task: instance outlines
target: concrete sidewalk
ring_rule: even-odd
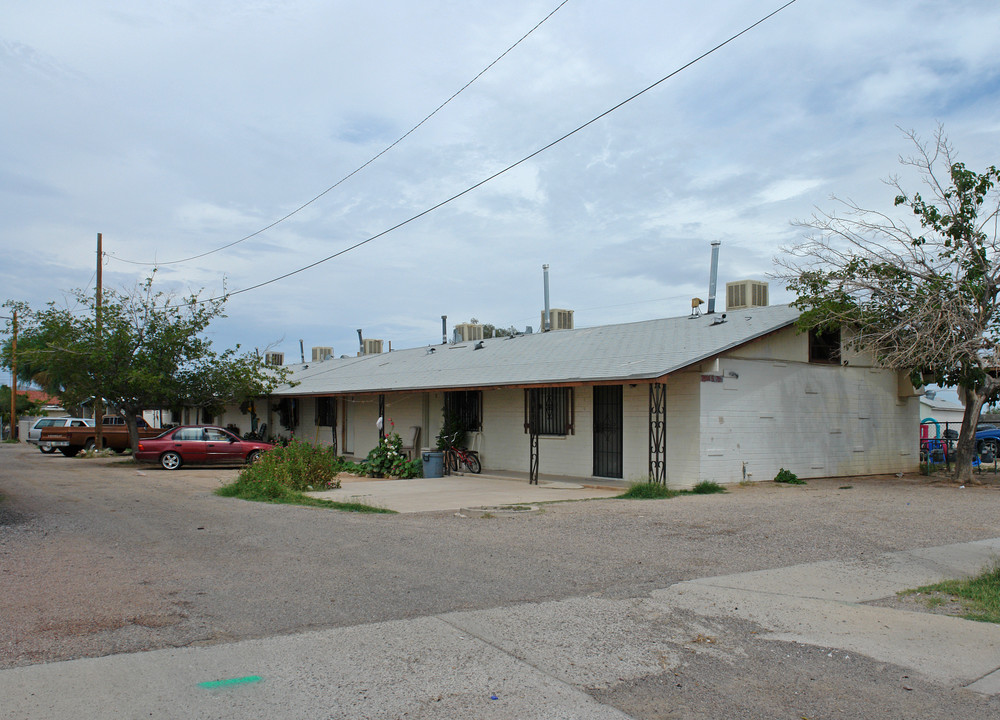
[[[437,511],[457,511],[462,508],[548,502],[564,500],[579,500],[614,497],[624,492],[624,487],[595,487],[562,480],[539,478],[539,485],[530,485],[526,479],[488,475],[456,475],[439,478],[422,478],[407,480],[364,480],[344,483],[340,489],[305,493],[309,496],[343,502],[358,502],[403,513]]]
[[[771,631],[773,638],[848,650],[908,668],[944,686],[964,685],[982,694],[1000,693],[1000,626],[858,604],[904,589],[978,571],[1000,552],[1000,539],[888,554],[869,562],[823,562],[680,583],[643,598],[613,599],[591,596],[379,623],[203,647],[192,647],[29,666],[0,672],[3,717],[62,719],[85,717],[313,717],[346,718],[392,717],[477,718],[627,718],[623,713],[596,700],[586,689],[612,686],[670,672],[684,665],[691,652],[709,652],[727,662],[743,664],[745,655],[738,639],[720,638],[718,644],[694,647],[708,617],[750,618]]]
[[[886,662],[905,666],[941,682],[962,685],[985,694],[1000,694],[1000,626],[929,613],[903,611],[861,604],[895,595],[899,591],[977,574],[1000,558],[1000,538],[989,540],[886,554],[871,562],[821,562],[770,570],[700,579],[677,584],[652,594],[654,599],[674,607],[684,607],[708,616],[736,616],[772,629],[771,638],[852,651]]]

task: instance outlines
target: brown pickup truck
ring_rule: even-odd
[[[80,450],[94,448],[96,441],[95,427],[51,427],[42,429],[39,439],[39,447],[57,449],[68,457],[74,457]],[[107,415],[102,420],[102,439],[104,447],[112,449],[120,453],[130,447],[128,429],[120,416]],[[139,438],[155,437],[162,433],[162,429],[150,427],[146,421],[141,418],[137,418]]]

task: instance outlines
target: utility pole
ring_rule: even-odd
[[[102,275],[103,258],[102,243],[102,234],[98,232],[97,237],[96,295],[95,300],[95,321],[98,352],[101,353],[102,343]],[[94,397],[95,427],[95,447],[99,452],[103,447],[102,427],[103,411],[103,401],[99,388]],[[103,366],[103,357],[100,362],[97,367]]]
[[[17,415],[16,410],[17,386],[17,365],[16,361],[17,355],[17,312],[15,308],[12,313],[12,327],[13,331],[12,352],[12,368],[11,391],[11,425],[10,438],[14,439],[16,428],[16,419]]]

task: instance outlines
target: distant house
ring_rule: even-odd
[[[42,390],[24,390],[17,393],[27,398],[31,401],[40,405],[42,410],[46,416],[55,417],[67,416],[69,414],[58,397],[53,396]]]
[[[932,399],[925,396],[920,398],[920,421],[931,420],[940,423],[943,431],[945,424],[958,431],[964,417],[965,407],[959,402],[936,397]]]
[[[863,357],[842,352],[840,336],[799,333],[794,326],[798,311],[788,306],[770,306],[701,315],[454,343],[323,360],[291,366],[293,383],[276,388],[266,404],[271,433],[337,446],[339,453],[362,458],[379,440],[378,417],[405,437],[412,426],[420,428],[421,445],[433,446],[446,409],[468,430],[468,444],[480,451],[484,471],[538,471],[575,478],[661,479],[678,488],[705,481],[771,480],[781,467],[807,478],[917,470],[918,395],[905,374],[877,368]],[[218,422],[248,425],[247,416],[230,410]]]

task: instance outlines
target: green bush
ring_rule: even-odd
[[[781,483],[801,485],[807,484],[804,480],[799,479],[797,475],[783,468],[780,468],[774,479],[774,482]]]
[[[678,492],[669,489],[665,483],[659,483],[648,481],[631,483],[625,493],[616,497],[626,499],[654,499],[671,498],[677,496]]]
[[[704,494],[725,493],[726,491],[721,485],[713,481],[706,481],[708,480],[697,483],[690,491],[691,494]]]
[[[277,493],[277,489],[270,487],[274,485],[297,491],[339,488],[341,483],[336,478],[338,473],[345,470],[346,462],[334,452],[332,447],[316,446],[303,442],[293,440],[284,446],[278,446],[262,454],[257,462],[242,469],[236,482],[246,484],[259,484],[265,493]]]
[[[406,454],[402,449],[402,441],[398,433],[393,433],[385,437],[384,441],[370,451],[365,460],[359,465],[361,473],[370,477],[385,476],[397,477],[401,479],[409,479],[422,476],[422,464],[420,460],[409,461]]]

